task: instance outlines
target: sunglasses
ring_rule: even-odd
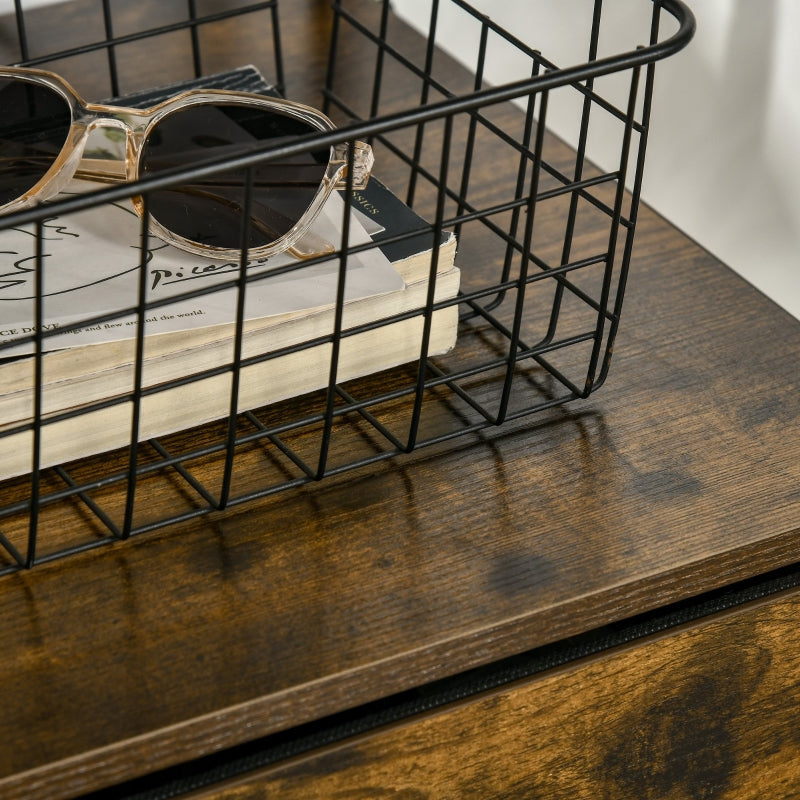
[[[328,117],[311,107],[277,98],[232,91],[192,90],[145,110],[85,103],[60,76],[41,70],[0,66],[0,213],[29,207],[53,197],[74,178],[96,181],[133,181],[196,165],[203,160],[236,158],[262,146],[279,146],[306,135],[335,129]],[[152,233],[167,242],[195,254],[223,258],[239,257],[243,242],[253,258],[288,251],[301,258],[332,252],[333,248],[308,229],[332,192],[347,187],[349,145],[344,144],[259,163],[247,170],[234,168],[148,192],[147,207]],[[126,154],[124,163],[103,159],[81,159],[91,130],[109,128],[125,132]],[[373,159],[370,146],[354,141],[350,187],[363,190],[369,180]],[[132,200],[140,217],[144,212],[144,201],[140,195]],[[248,216],[244,242],[242,237],[245,208]]]

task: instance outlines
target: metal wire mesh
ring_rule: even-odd
[[[435,263],[425,304],[413,311],[345,329],[341,311],[349,248],[340,244],[336,310],[330,331],[314,340],[252,355],[243,352],[244,298],[252,282],[243,262],[225,286],[236,292],[230,353],[225,362],[150,387],[142,383],[142,366],[147,318],[161,307],[146,296],[147,214],[142,224],[139,293],[126,308],[96,315],[77,324],[103,324],[132,314],[135,318],[135,355],[129,391],[54,415],[43,413],[44,291],[40,279],[34,294],[38,329],[30,335],[33,396],[30,418],[0,428],[0,448],[27,436],[32,470],[0,483],[0,574],[5,574],[298,487],[356,469],[392,468],[413,450],[438,447],[588,396],[607,378],[633,248],[656,61],[679,50],[692,35],[692,15],[680,2],[638,2],[648,8],[647,40],[621,54],[600,56],[603,12],[601,0],[587,5],[587,48],[582,62],[563,68],[460,0],[432,3],[425,36],[408,37],[388,5],[333,2],[326,69],[321,90],[323,109],[340,124],[339,130],[294,146],[294,152],[358,138],[373,144],[380,178],[425,220],[431,241],[440,241],[443,230],[457,233],[461,287],[457,297],[435,300]],[[141,71],[143,45],[169,47],[169,59],[179,61],[184,79],[220,69],[214,44],[238,19],[270,45],[261,67],[280,92],[292,83],[292,63],[285,63],[278,2],[169,4],[158,24],[135,28],[124,11],[111,2],[91,3],[98,36],[45,52],[37,45],[38,26],[49,24],[16,0],[17,64],[61,69],[84,59],[104,61],[95,90],[100,97],[146,88],[152,77]],[[326,386],[316,391],[236,413],[243,369],[321,345],[329,348]],[[201,426],[153,438],[141,436],[149,397],[220,375],[227,376],[230,415]],[[339,380],[339,350],[347,338],[413,316],[423,320],[417,360],[355,380]],[[40,459],[43,437],[59,422],[113,406],[122,408],[129,422],[126,447],[69,462],[45,466]],[[64,214],[150,192],[192,173],[110,188],[0,219],[0,229],[32,224],[34,275],[41,276],[44,225],[54,209]],[[464,70],[436,47],[445,12],[463,14],[475,28],[474,69]],[[457,345],[450,353],[428,357],[434,312],[456,306],[460,317]],[[550,109],[563,95],[571,98],[576,111],[572,147],[546,132]],[[599,123],[616,131],[616,163],[602,169],[587,159],[588,140]],[[491,85],[485,67],[499,50],[513,53],[523,77],[509,84]],[[409,108],[408,95],[394,91],[399,84],[416,86],[418,102]],[[275,153],[259,153],[240,161],[246,170]],[[672,35],[662,35],[663,18],[679,23]],[[616,76],[612,92],[605,92],[605,76]]]

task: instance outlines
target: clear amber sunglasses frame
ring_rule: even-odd
[[[47,87],[62,97],[70,109],[71,125],[63,147],[51,166],[39,181],[23,195],[0,207],[0,214],[33,206],[52,198],[64,189],[73,178],[107,182],[136,181],[140,179],[140,159],[143,144],[154,127],[169,114],[188,107],[213,104],[236,105],[271,111],[306,123],[311,129],[323,132],[335,130],[334,124],[323,114],[312,107],[280,98],[233,91],[211,90],[193,90],[179,94],[148,109],[86,103],[69,84],[58,75],[44,70],[16,67],[0,67],[0,80],[11,78]],[[334,249],[310,233],[312,223],[333,191],[346,188],[348,181],[348,158],[349,146],[346,142],[332,146],[326,171],[307,209],[291,229],[268,244],[249,248],[250,257],[265,257],[288,251],[297,257],[312,257]],[[103,126],[122,130],[126,137],[125,163],[82,158],[90,132]],[[187,239],[171,231],[151,216],[149,222],[151,232],[161,239],[186,251],[207,257],[233,258],[240,256],[240,249],[214,247]],[[352,189],[364,189],[369,180],[373,163],[372,149],[365,142],[353,142],[353,174],[349,182]],[[143,216],[144,204],[140,195],[131,199],[138,214]]]

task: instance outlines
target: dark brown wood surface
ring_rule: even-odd
[[[728,612],[724,615],[549,672],[546,676],[522,682],[285,763],[223,786],[191,794],[192,800],[247,800],[268,797],[302,800],[342,798],[532,798],[596,800],[627,798],[654,800],[713,797],[722,800],[791,800],[800,794],[800,739],[797,728],[797,710],[800,705],[800,656],[796,636],[800,596],[796,593]]]
[[[799,560],[800,538],[800,325],[656,214],[644,209],[614,364],[606,386],[586,402],[335,479],[0,580],[0,677],[4,691],[0,714],[0,796],[11,798],[67,797],[267,734]],[[306,58],[289,94],[303,98],[307,71],[321,67],[327,15],[317,3],[292,1],[285,8],[287,59]],[[209,71],[238,64],[238,44],[253,53],[252,33],[234,30],[217,41]],[[50,36],[64,39],[81,25],[83,5],[73,18],[52,18]],[[140,63],[124,90],[158,81],[150,63]],[[6,22],[2,42],[14,38]],[[81,81],[92,83],[88,65]]]

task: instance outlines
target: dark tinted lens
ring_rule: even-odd
[[[62,96],[48,87],[14,78],[0,78],[0,205],[4,205],[26,194],[44,175],[53,164],[67,139],[71,123],[71,112],[68,104]]]
[[[270,110],[240,105],[221,104],[188,107],[168,115],[156,125],[144,142],[140,158],[140,175],[151,175],[172,167],[188,167],[208,158],[238,156],[259,144],[275,144],[317,130],[306,123]],[[238,248],[241,243],[245,172],[231,170],[208,178],[150,194],[150,214],[164,227],[186,239],[213,247]],[[305,154],[292,161],[270,162],[254,169],[248,247],[257,247],[272,243],[294,227],[309,206],[325,174],[329,155],[327,151]]]

